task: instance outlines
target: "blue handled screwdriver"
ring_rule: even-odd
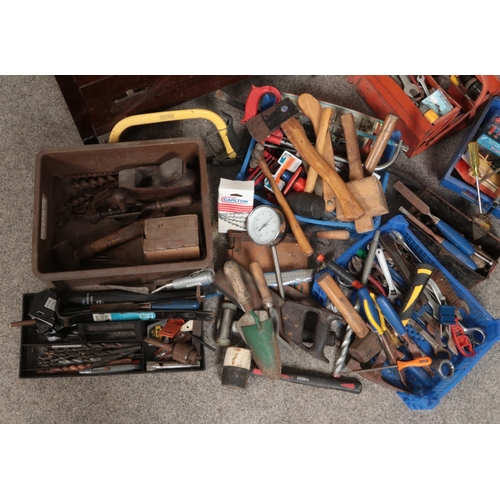
[[[446,249],[465,265],[474,271],[478,270],[477,264],[467,255],[454,244],[443,237],[436,234],[422,222],[402,207],[400,207],[399,211],[416,226],[436,241],[441,246]]]
[[[421,213],[428,216],[436,227],[444,237],[452,243],[468,256],[474,255],[475,249],[473,245],[456,230],[448,224],[431,213],[430,207],[426,204],[400,181],[395,183],[394,188],[412,204]]]

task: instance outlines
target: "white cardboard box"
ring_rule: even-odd
[[[219,233],[227,233],[228,230],[233,230],[246,231],[246,220],[249,213],[253,210],[254,200],[254,181],[240,181],[225,179],[221,179],[219,184],[218,201],[218,225]]]

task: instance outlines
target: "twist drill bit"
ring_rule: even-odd
[[[348,349],[350,344],[353,332],[352,328],[348,324],[344,338],[342,342],[339,356],[336,361],[335,366],[333,377],[340,377],[340,373],[343,369],[345,365],[345,361],[348,353]],[[354,309],[359,312],[360,306],[359,300],[355,303]]]

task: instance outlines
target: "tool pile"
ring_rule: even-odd
[[[246,218],[246,243],[233,249],[234,232],[229,231],[230,251],[222,270],[216,273],[215,284],[225,298],[221,309],[216,342],[225,352],[222,375],[223,386],[246,388],[251,374],[263,376],[272,381],[281,380],[358,393],[362,390],[356,375],[395,391],[411,408],[432,407],[463,376],[460,371],[489,344],[489,317],[482,317],[479,305],[413,233],[420,230],[450,256],[455,265],[486,276],[495,268],[496,260],[443,219],[400,180],[393,186],[419,213],[400,208],[405,217],[395,216],[380,228],[372,220],[389,212],[383,187],[377,174],[380,161],[396,131],[397,117],[389,114],[364,154],[359,140],[354,114],[343,108],[339,118],[341,136],[335,136],[332,129],[334,106],[321,103],[308,94],[284,97],[275,89],[254,87],[251,92],[254,106],[256,93],[262,92],[263,110],[244,119],[252,140],[237,179],[254,181],[256,206]],[[333,239],[351,238],[358,242],[335,262],[313,247],[316,233],[324,234],[327,227]],[[325,354],[327,347],[334,347],[334,367],[330,376],[301,372],[300,368],[287,366],[284,361],[306,354],[326,364],[331,362]],[[296,244],[293,260],[283,242],[288,229]],[[269,255],[263,265],[263,254],[255,246],[267,247]]]
[[[223,184],[217,200],[220,233],[227,236],[227,253],[218,269],[213,269],[211,241],[215,221],[207,219],[207,177],[204,148],[191,149],[192,138],[172,142],[164,152],[165,142],[141,161],[120,152],[131,145],[109,144],[102,164],[113,168],[96,168],[95,157],[75,173],[72,166],[44,183],[35,205],[48,198],[50,224],[44,228],[36,225],[34,235],[38,275],[52,284],[45,292],[25,295],[22,321],[11,324],[21,327],[21,377],[87,375],[205,368],[205,348],[220,354],[222,386],[246,390],[255,376],[360,394],[363,379],[397,393],[410,409],[432,409],[464,376],[497,339],[500,326],[467,291],[490,276],[500,256],[500,241],[491,234],[471,243],[472,224],[465,224],[460,212],[426,188],[417,195],[415,185],[395,167],[399,153],[408,151],[398,129],[399,117],[389,112],[383,121],[315,98],[312,94],[292,95],[269,86],[252,88],[244,105],[219,90],[215,96],[245,113],[241,121],[249,135],[248,149],[242,152],[229,115],[223,119],[209,110],[193,110],[195,117],[206,117],[216,124],[228,156],[216,156],[214,164],[238,166],[240,172]],[[162,121],[161,113],[128,118],[118,123],[110,141],[115,143],[125,126]],[[391,196],[401,196],[400,214],[390,214],[385,192],[391,175],[396,178]],[[325,373],[300,368],[302,359],[332,367]],[[209,298],[217,302],[217,311],[203,310]],[[211,341],[202,339],[209,325],[216,331]],[[340,241],[348,249],[335,260]],[[187,120],[190,112],[172,115]]]

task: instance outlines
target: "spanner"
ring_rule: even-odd
[[[459,324],[462,328],[464,333],[470,338],[473,344],[478,345],[479,345],[485,342],[486,338],[486,333],[484,329],[479,327],[472,327],[468,328],[464,327],[459,321]]]
[[[399,231],[395,230],[391,230],[390,233],[391,238],[400,246],[404,248],[406,250],[415,258],[418,263],[422,263],[422,261],[411,249],[406,243],[403,236],[402,235]]]
[[[398,75],[401,80],[403,84],[403,89],[406,95],[407,95],[411,98],[414,99],[420,96],[420,91],[418,87],[418,86],[411,82],[411,81],[407,75]]]
[[[431,347],[433,350],[435,357],[439,359],[451,359],[451,352],[441,346],[438,341],[423,328],[419,323],[410,318],[409,325],[417,331]]]
[[[395,300],[401,296],[401,292],[396,288],[385,257],[384,250],[381,248],[377,248],[375,255],[385,278],[388,289],[388,294],[387,298],[393,303]]]
[[[428,97],[431,95],[425,82],[425,77],[422,75],[418,75],[417,77],[417,81],[419,82],[427,97]]]

